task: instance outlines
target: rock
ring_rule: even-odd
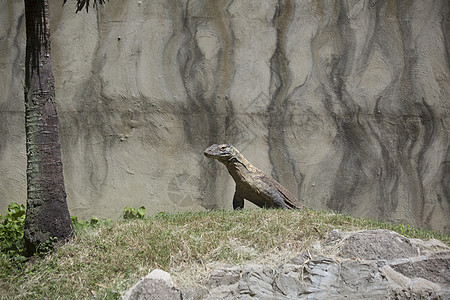
[[[362,259],[367,260],[388,260],[409,257],[418,256],[420,252],[418,247],[414,247],[408,239],[398,233],[385,230],[368,230],[370,231],[365,231],[354,233],[342,239],[343,245],[339,255],[346,258]]]
[[[433,282],[438,283],[445,284],[450,286],[450,251],[446,251],[444,252],[436,253],[430,256],[423,256],[415,259],[409,258],[405,260],[401,260],[398,262],[393,262],[391,265],[393,269],[402,274],[411,278],[419,277],[428,279]]]
[[[175,288],[170,274],[166,272],[161,270],[155,269],[145,277],[141,278],[134,286],[123,295],[123,300],[170,300],[183,299],[180,291]]]
[[[448,299],[450,293],[450,289],[446,288],[443,288],[436,284],[430,281],[423,278],[414,278],[412,279],[399,273],[394,270],[389,266],[385,266],[380,270],[385,277],[390,283],[390,288],[389,295],[396,299]]]
[[[332,232],[322,248],[329,253],[315,254],[305,251],[288,263],[275,268],[270,268],[263,265],[252,265],[228,267],[212,271],[208,279],[204,281],[199,293],[189,290],[190,299],[354,299],[448,299],[450,295],[450,248],[440,242],[433,240],[426,242],[408,238],[387,230],[369,230],[359,232],[347,233],[336,231]],[[181,288],[184,297],[185,288]],[[337,252],[334,246],[339,245]]]
[[[208,298],[209,292],[206,288],[202,287],[184,287],[182,293],[183,300],[193,300],[206,299],[207,296]]]
[[[242,278],[238,284],[238,290],[236,294],[241,296],[242,300],[250,297],[254,297],[262,299],[275,299],[275,292],[273,289],[275,270],[259,265],[252,265],[245,267],[242,271]]]
[[[236,266],[233,267],[220,269],[212,271],[209,278],[208,283],[209,286],[214,287],[227,285],[231,285],[237,283],[240,279],[240,268]]]

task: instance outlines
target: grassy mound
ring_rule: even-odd
[[[243,264],[251,262],[266,263],[277,263],[292,257],[311,246],[316,241],[324,238],[326,233],[334,229],[345,231],[382,228],[396,231],[408,237],[425,239],[436,238],[450,245],[450,236],[403,226],[369,220],[359,219],[327,212],[318,212],[310,210],[278,210],[257,209],[238,211],[221,211],[169,214],[163,213],[143,219],[98,222],[76,227],[76,237],[70,242],[57,248],[50,254],[25,263],[12,262],[7,256],[0,257],[0,299],[117,299],[140,278],[156,267],[172,273],[177,282],[184,284],[194,283],[201,274],[218,264]]]

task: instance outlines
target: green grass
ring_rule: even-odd
[[[206,271],[215,264],[242,264],[253,262],[273,261],[274,257],[291,257],[309,247],[314,242],[324,238],[327,232],[336,229],[346,231],[382,228],[396,231],[409,237],[425,239],[436,238],[450,245],[450,236],[400,225],[393,225],[372,220],[359,219],[327,212],[318,212],[310,210],[293,210],[287,211],[277,210],[256,209],[254,210],[198,212],[194,213],[167,214],[163,213],[145,219],[101,222],[95,224],[78,226],[76,237],[70,242],[55,249],[53,253],[24,264],[14,263],[4,257],[0,258],[0,299],[117,299],[141,277],[146,275],[151,269],[158,268],[171,272],[177,282],[186,283],[195,280],[196,274]]]

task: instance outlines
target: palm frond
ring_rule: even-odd
[[[88,12],[91,0],[77,0],[76,7],[76,13],[80,11],[85,7],[86,11],[87,12]],[[106,3],[106,1],[104,0],[92,0],[92,6],[94,7],[98,4],[102,5]],[[68,1],[66,0],[64,0],[63,5]]]

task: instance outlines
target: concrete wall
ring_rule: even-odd
[[[61,128],[64,168],[69,207],[72,215],[118,217],[124,207],[145,205],[149,212],[230,208],[235,185],[222,165],[203,156],[202,151],[212,143],[227,142],[234,144],[253,164],[271,174],[309,206],[315,209],[330,209],[360,217],[382,219],[450,232],[450,149],[449,144],[450,68],[449,64],[450,24],[448,1],[393,1],[194,0],[110,1],[106,6],[75,14],[74,2],[69,0],[65,8],[51,0],[52,55]],[[3,212],[10,201],[25,203],[26,193],[23,87],[25,47],[23,1],[5,0],[0,2],[0,207]]]

